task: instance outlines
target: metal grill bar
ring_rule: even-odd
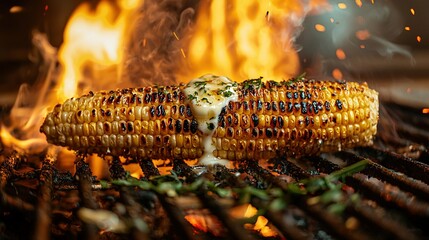
[[[91,209],[97,209],[98,206],[94,199],[92,195],[92,187],[91,189],[92,181],[92,173],[89,165],[85,162],[83,158],[79,158],[76,163],[76,174],[78,178],[79,186],[78,184],[79,194],[82,204],[82,206]],[[80,238],[83,239],[99,239],[98,229],[94,224],[88,223],[83,223],[82,231]]]
[[[39,189],[38,204],[36,212],[36,220],[34,238],[40,240],[46,239],[50,239],[50,233],[51,235],[50,227],[52,220],[51,216],[52,212],[51,202],[53,189],[52,178],[53,172],[52,167],[53,159],[47,158],[43,163],[39,180]]]
[[[370,160],[368,166],[364,169],[363,173],[367,174],[368,176],[375,177],[388,182],[392,184],[397,186],[403,190],[411,193],[423,199],[429,199],[429,187],[428,185],[399,173],[391,171],[390,169],[386,168],[381,165],[374,162]],[[350,152],[339,152],[334,155],[346,160],[350,164],[360,161],[367,158],[362,157]]]
[[[310,239],[309,233],[305,233],[300,229],[294,225],[286,223],[283,218],[282,213],[274,212],[268,210],[264,215],[269,221],[273,223],[276,228],[288,239],[302,240],[306,239]],[[216,166],[215,172],[221,173],[218,175],[222,176],[222,180],[224,180],[229,183],[231,187],[243,188],[248,185],[242,181],[230,172],[223,166]],[[251,204],[258,208],[264,208],[263,203],[262,203],[256,199],[252,199]],[[277,184],[283,184],[284,182],[280,182]]]
[[[368,147],[362,148],[355,148],[359,155],[366,157],[388,168],[390,168],[396,171],[404,173],[409,176],[413,178],[417,179],[429,185],[429,178],[426,176],[429,176],[429,166],[421,162],[417,161],[411,159],[395,153],[391,152],[384,151],[376,148]]]
[[[344,225],[342,220],[338,218],[326,211],[321,208],[320,206],[307,204],[308,198],[306,197],[300,197],[292,202],[295,204],[302,210],[310,216],[315,219],[319,221],[329,232],[342,239],[368,239],[368,237],[360,233],[347,229]],[[284,183],[280,183],[279,179],[270,173],[253,162],[249,161],[249,164],[253,167],[249,168],[255,171],[255,172],[268,182],[272,182],[285,191],[289,191]]]

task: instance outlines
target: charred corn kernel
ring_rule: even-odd
[[[368,88],[367,84],[334,82],[297,79],[280,82],[269,81],[264,83],[257,79],[237,84],[238,100],[229,103],[217,117],[218,125],[213,127],[213,133],[211,141],[215,147],[213,155],[231,160],[267,158],[280,154],[297,157],[361,145],[371,145],[376,131],[378,116],[378,93]],[[73,98],[55,106],[52,112],[47,115],[40,129],[47,137],[48,142],[63,146],[86,153],[122,155],[137,155],[143,158],[168,159],[175,158],[200,158],[204,151],[203,135],[191,110],[190,103],[183,92],[185,85],[162,87],[147,87],[104,92],[90,93],[79,98]]]

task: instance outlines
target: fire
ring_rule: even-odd
[[[64,42],[59,51],[59,59],[62,64],[63,68],[57,90],[57,95],[59,102],[82,93],[82,90],[87,90],[79,87],[80,83],[88,80],[88,76],[84,74],[90,70],[99,80],[91,79],[90,86],[87,87],[92,90],[96,90],[110,84],[117,86],[117,82],[119,75],[119,68],[120,64],[123,59],[123,50],[126,42],[131,19],[137,7],[141,5],[141,0],[128,1],[125,0],[121,1],[117,1],[117,5],[110,1],[101,1],[94,10],[89,3],[84,3],[79,6],[71,17],[65,29]]]
[[[251,1],[208,1],[204,0],[199,4],[198,15],[194,23],[191,37],[181,36],[173,30],[170,37],[175,41],[186,41],[187,44],[180,44],[180,53],[176,68],[184,70],[175,74],[180,81],[185,81],[206,73],[225,75],[236,80],[261,77],[278,80],[286,79],[299,73],[299,61],[297,52],[293,45],[294,39],[299,33],[302,22],[307,14],[314,10],[325,9],[328,5],[327,0],[295,1],[291,0]],[[64,42],[58,51],[50,45],[45,36],[45,43],[37,48],[47,53],[48,72],[40,76],[45,78],[42,84],[26,91],[22,95],[32,92],[37,94],[30,94],[32,105],[23,107],[18,98],[10,116],[11,126],[1,125],[1,142],[7,147],[39,152],[48,146],[44,136],[39,133],[39,129],[47,110],[69,98],[78,96],[89,91],[106,90],[123,86],[121,68],[126,61],[125,52],[131,33],[133,29],[133,21],[143,4],[143,0],[102,0],[96,5],[86,2],[78,6],[68,21],[64,33]],[[106,166],[97,164],[95,175],[101,175]],[[145,39],[141,43],[146,47],[150,46]],[[141,176],[140,172],[132,172],[137,176]],[[26,134],[15,134],[18,130]],[[48,10],[50,6],[46,5],[44,11]],[[57,59],[60,63],[58,68],[56,63]]]
[[[290,0],[254,1],[231,1],[221,0],[217,1],[201,1],[194,34],[189,45],[187,56],[187,65],[190,69],[179,74],[179,78],[182,82],[200,75],[210,73],[228,76],[236,81],[263,76],[266,79],[286,79],[297,74],[299,70],[299,61],[296,50],[293,45],[294,38],[299,31],[298,27],[306,14],[317,4],[323,5],[324,1],[310,1],[306,3]]]

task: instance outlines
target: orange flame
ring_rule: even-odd
[[[316,1],[312,1],[304,6],[300,1],[286,0],[256,1],[232,1],[220,0],[218,1],[203,1],[201,4],[195,33],[191,40],[187,55],[190,70],[179,74],[180,81],[187,81],[197,76],[209,73],[224,75],[228,76],[237,81],[262,76],[266,79],[274,79],[278,80],[285,79],[297,74],[299,70],[299,61],[293,42],[297,28],[308,11],[315,7]],[[324,1],[317,1],[317,3],[324,3]]]
[[[59,59],[62,64],[64,69],[60,76],[60,81],[57,90],[59,103],[66,99],[80,94],[82,90],[87,90],[78,88],[80,82],[88,80],[84,73],[89,70],[108,73],[102,75],[103,82],[99,80],[90,82],[94,86],[88,86],[92,90],[96,90],[104,85],[115,83],[115,86],[119,75],[119,66],[122,60],[124,48],[128,30],[130,26],[130,19],[136,8],[141,5],[141,0],[125,1],[117,1],[118,5],[114,5],[111,1],[101,1],[94,10],[89,3],[84,3],[79,6],[71,17],[65,29],[64,42],[59,51]],[[112,75],[113,79],[105,79]]]
[[[307,13],[328,7],[326,0],[297,1],[292,0],[250,1],[229,1],[223,0],[211,1],[205,0],[200,3],[194,32],[188,45],[180,49],[182,60],[186,65],[179,68],[187,70],[176,74],[181,81],[187,81],[199,75],[210,73],[229,76],[237,81],[262,76],[266,79],[286,79],[299,73],[299,60],[293,41]],[[4,145],[30,149],[37,143],[43,142],[46,147],[45,138],[39,132],[39,127],[48,109],[68,98],[78,96],[85,92],[122,87],[124,83],[119,82],[125,49],[136,12],[139,6],[143,6],[143,0],[100,0],[96,7],[86,3],[81,4],[71,16],[64,31],[64,42],[57,54],[55,48],[52,54],[60,60],[60,73],[54,66],[47,75],[43,90],[39,92],[36,107],[27,109],[21,108],[14,109],[25,124],[15,125],[11,127],[1,126],[1,137]],[[11,132],[18,128],[31,132],[17,140]],[[171,36],[179,41],[179,36],[173,31]],[[54,92],[49,86],[55,86]],[[16,121],[16,116],[11,121]],[[57,80],[52,76],[58,76]]]

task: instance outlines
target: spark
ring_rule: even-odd
[[[23,11],[23,8],[20,6],[12,6],[9,10],[10,13],[17,13]]]
[[[410,11],[412,15],[415,15],[415,11],[412,7],[410,10]]]
[[[404,29],[407,31],[410,31],[412,29],[408,26],[407,25]]]
[[[325,32],[326,29],[324,25],[320,24],[316,24],[315,27],[316,30],[320,32]]]
[[[340,48],[336,50],[336,55],[338,59],[342,60],[346,59],[346,55],[343,49]]]
[[[370,35],[369,31],[367,30],[360,30],[355,33],[355,34],[358,39],[364,41],[362,40],[366,40],[369,39]]]
[[[331,17],[330,20],[331,23],[334,23],[334,18]]]
[[[355,0],[356,5],[360,7],[362,7],[362,1],[360,0]]]
[[[360,47],[361,49],[365,49],[367,47],[363,44],[361,44]]]
[[[182,47],[180,50],[184,59],[185,57],[186,59],[186,55]]]
[[[180,40],[177,34],[175,33],[177,32],[173,32],[174,37],[178,40]]]
[[[344,3],[338,3],[338,8],[342,9],[346,9],[347,7],[348,6]]]
[[[422,39],[422,37],[418,35],[416,38],[417,42],[419,42],[420,43]]]
[[[423,114],[429,114],[429,108],[423,108],[422,111]]]
[[[338,80],[342,80],[343,78],[343,74],[340,69],[336,68],[332,71],[332,77],[333,75],[334,79]]]
[[[271,12],[267,11],[265,17],[267,22],[271,21],[270,20],[270,13]]]

